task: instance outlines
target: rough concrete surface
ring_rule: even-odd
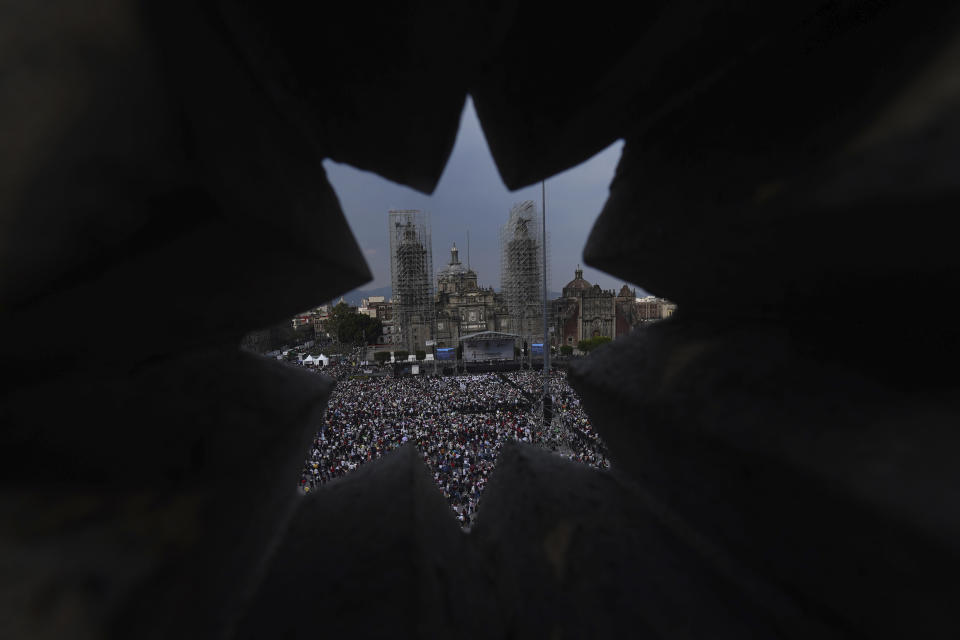
[[[950,223],[956,209],[960,9],[948,2],[662,2],[645,5],[638,18],[613,2],[565,10],[530,2],[349,4],[95,0],[81,4],[4,3],[0,11],[0,368],[6,385],[0,390],[0,638],[123,638],[345,635],[508,637],[957,637],[958,516],[956,331],[951,303],[960,272]],[[680,304],[676,317],[602,348],[573,368],[573,381],[616,462],[614,474],[589,471],[525,447],[505,448],[470,535],[462,534],[412,448],[399,451],[302,500],[294,476],[331,388],[328,380],[238,352],[240,337],[358,286],[371,277],[323,171],[323,159],[342,161],[428,193],[443,171],[469,93],[506,186],[517,189],[572,167],[618,139],[627,141],[619,169],[584,251],[585,262]]]

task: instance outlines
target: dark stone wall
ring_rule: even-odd
[[[956,637],[960,478],[955,463],[958,341],[950,302],[960,271],[950,223],[958,201],[960,9],[947,2],[660,2],[637,7],[601,1],[571,12],[532,2],[350,4],[94,0],[90,2],[8,3],[1,9],[0,282],[0,471],[3,481],[0,535],[1,636],[41,638],[405,636],[528,637]],[[611,191],[583,252],[586,262],[680,304],[675,317],[616,341],[571,368],[571,377],[611,451],[615,471],[606,475],[521,446],[505,448],[471,534],[463,535],[412,448],[397,452],[302,500],[294,477],[333,382],[238,350],[241,337],[361,284],[371,277],[320,164],[330,157],[430,193],[444,169],[467,93],[472,97],[502,178],[513,189],[573,167],[618,138],[627,142]],[[912,312],[891,318],[890,299],[906,301]]]

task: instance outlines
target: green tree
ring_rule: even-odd
[[[372,318],[366,314],[362,314],[342,302],[334,307],[327,322],[327,331],[338,343],[355,345],[364,344],[375,344],[378,338],[382,333],[382,320],[378,318]]]
[[[415,352],[416,358],[419,362],[420,361],[424,360],[426,353],[422,350],[418,350]]]
[[[378,364],[382,364],[389,360],[390,355],[389,352],[382,351],[374,353],[374,359]]]
[[[561,345],[560,350],[561,354],[565,356],[569,356],[572,355],[573,351],[573,347],[569,345]]]
[[[346,330],[349,317],[353,312],[351,308],[343,302],[342,302],[333,307],[327,320],[326,327],[327,331],[334,340],[338,342],[344,342],[342,336]]]
[[[409,352],[404,350],[394,352],[395,360],[398,361],[406,361],[409,355]]]
[[[382,320],[378,318],[373,318],[363,314],[357,314],[359,321],[359,325],[358,330],[354,334],[357,339],[356,342],[364,345],[376,344],[378,339],[382,333]]]

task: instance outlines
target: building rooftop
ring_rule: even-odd
[[[583,278],[583,271],[578,267],[575,271],[575,278],[565,285],[564,289],[589,289],[592,285]]]
[[[474,274],[473,270],[468,268],[460,261],[456,244],[454,243],[450,251],[451,253],[451,259],[447,266],[440,271],[438,275],[440,277],[456,275]]]

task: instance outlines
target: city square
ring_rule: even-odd
[[[441,376],[365,377],[360,367],[344,364],[330,367],[338,381],[303,468],[299,487],[306,493],[317,490],[363,464],[378,458],[413,440],[439,487],[461,524],[467,529],[473,522],[488,475],[493,472],[499,450],[506,439],[542,446],[570,459],[601,469],[609,468],[605,447],[592,427],[563,371],[553,371],[550,382],[554,408],[551,424],[545,424],[535,399],[542,387],[542,372],[530,371]]]

